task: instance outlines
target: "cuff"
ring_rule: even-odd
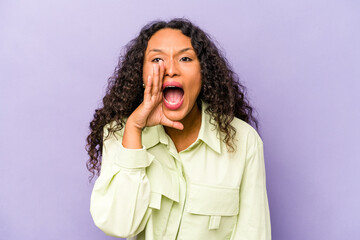
[[[144,168],[149,166],[153,160],[154,156],[148,153],[146,150],[145,146],[142,147],[142,149],[128,149],[122,146],[121,142],[120,145],[120,153],[116,159],[115,158],[115,163],[119,166],[125,168],[133,169],[140,168]]]

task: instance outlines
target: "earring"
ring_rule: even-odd
[[[145,88],[145,84],[144,83],[142,84],[143,88]]]

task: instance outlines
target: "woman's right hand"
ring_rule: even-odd
[[[122,145],[126,148],[131,149],[138,149],[142,148],[141,137],[141,133],[143,128],[157,125],[162,125],[174,128],[181,130],[184,129],[182,123],[178,122],[172,121],[166,117],[163,113],[162,108],[162,102],[163,96],[162,89],[164,74],[164,65],[162,61],[158,64],[153,64],[153,74],[148,76],[146,84],[145,83],[144,97],[143,101],[135,110],[129,117],[126,123],[123,137],[122,141]]]
[[[148,127],[158,125],[162,125],[174,128],[181,130],[184,129],[182,123],[170,120],[163,113],[163,107],[162,109],[163,101],[163,96],[162,89],[164,74],[165,69],[163,60],[158,63],[160,64],[153,64],[153,74],[148,76],[146,84],[145,83],[144,97],[143,101],[131,115],[128,119],[128,123],[139,129],[143,129],[144,127]]]

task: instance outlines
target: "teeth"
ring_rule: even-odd
[[[168,86],[166,88],[165,86],[165,90],[167,88],[179,88],[181,87],[173,86]]]
[[[167,98],[164,98],[165,102],[166,102],[171,105],[173,105],[177,103],[172,103],[167,100],[165,99]]]
[[[177,103],[172,103],[166,100],[168,99],[164,98],[163,98],[168,104],[173,105]]]

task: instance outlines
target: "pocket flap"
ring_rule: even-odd
[[[155,159],[154,159],[151,164],[146,170],[146,173],[149,179],[152,193],[157,193],[162,195],[176,202],[179,202],[179,195],[180,189],[179,176],[174,172],[172,170],[165,167]]]
[[[196,214],[216,216],[233,216],[238,214],[239,210],[239,188],[226,187],[222,186],[213,186],[194,184],[188,184],[188,197],[185,210],[190,213]]]

